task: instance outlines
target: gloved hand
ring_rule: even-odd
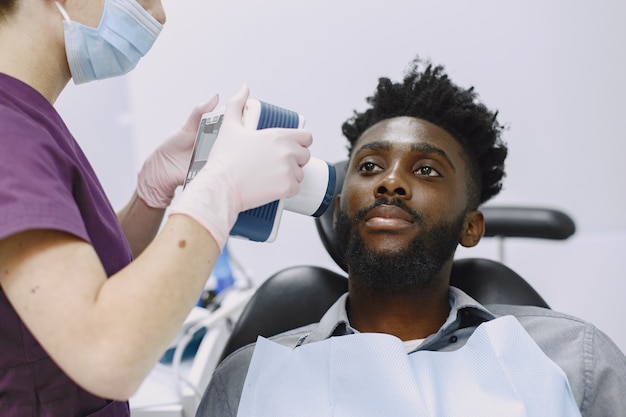
[[[163,209],[169,206],[174,196],[176,188],[184,183],[202,114],[214,110],[218,102],[218,96],[216,95],[208,101],[195,107],[185,123],[146,159],[138,175],[137,195],[149,206]]]
[[[243,110],[249,94],[248,88],[244,85],[229,101],[225,109],[223,122],[206,164],[186,187],[170,214],[184,214],[193,218],[208,230],[222,249],[225,245],[230,231],[240,212],[283,198],[291,197],[299,192],[299,185],[303,178],[303,166],[310,160],[310,152],[308,148],[313,141],[310,133],[301,129],[276,128],[257,130],[247,128],[242,125]]]

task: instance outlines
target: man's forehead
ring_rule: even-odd
[[[452,146],[455,151],[459,149],[459,145],[455,138],[444,129],[432,123],[425,120],[413,117],[403,116],[383,120],[373,125],[365,131],[357,141],[355,145],[353,155],[365,149],[384,150],[389,150],[394,147],[405,147],[409,150],[423,147],[425,145],[415,145],[426,143],[435,148],[444,148]]]

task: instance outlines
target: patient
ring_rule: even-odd
[[[341,196],[337,200],[335,227],[345,249],[349,273],[349,290],[327,312],[320,322],[273,337],[269,343],[265,338],[232,354],[218,366],[198,409],[197,416],[278,415],[474,415],[546,415],[619,416],[626,410],[626,357],[606,335],[580,319],[537,307],[482,305],[449,284],[453,257],[458,244],[473,248],[484,234],[484,219],[478,207],[501,191],[507,148],[501,137],[503,130],[494,113],[481,103],[473,88],[465,89],[453,84],[442,67],[416,57],[401,83],[382,77],[365,113],[357,113],[342,126],[349,143],[349,162]]]

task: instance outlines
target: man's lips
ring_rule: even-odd
[[[414,223],[415,220],[412,215],[403,209],[395,205],[390,205],[384,204],[373,208],[363,217],[367,225],[396,226],[405,225]]]

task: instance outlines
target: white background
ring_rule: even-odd
[[[136,173],[147,154],[180,125],[195,104],[219,92],[223,104],[244,81],[249,84],[253,97],[303,113],[316,141],[311,149],[315,156],[333,162],[346,159],[346,143],[339,128],[355,109],[364,109],[366,97],[372,94],[380,76],[401,80],[406,65],[417,54],[444,65],[453,80],[464,87],[474,86],[489,107],[500,111],[499,120],[510,127],[504,136],[510,147],[504,191],[489,204],[512,204],[560,208],[572,216],[577,225],[577,233],[567,241],[541,241],[533,239],[509,239],[506,244],[506,263],[527,279],[554,308],[593,322],[626,352],[626,326],[622,325],[624,284],[622,256],[626,247],[625,144],[626,50],[623,45],[626,34],[626,3],[617,1],[541,0],[511,1],[486,0],[412,1],[329,0],[305,1],[269,0],[261,2],[238,0],[163,0],[169,19],[156,45],[134,72],[124,77],[77,87],[70,85],[56,105],[92,161],[115,207],[120,209],[133,191]],[[271,245],[231,240],[231,251],[259,282],[283,267],[299,264],[316,264],[339,270],[321,245],[312,218],[285,212],[277,241]],[[458,257],[498,257],[495,243],[486,238],[477,248],[457,252]]]

